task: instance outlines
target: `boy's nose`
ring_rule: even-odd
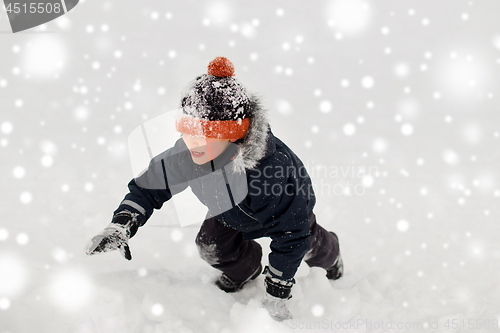
[[[193,147],[198,147],[206,145],[206,141],[205,138],[200,137],[196,137],[184,134],[183,137],[187,142],[188,146]]]

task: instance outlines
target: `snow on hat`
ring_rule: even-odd
[[[222,139],[240,139],[246,136],[250,123],[251,109],[250,98],[244,86],[240,84],[234,76],[234,66],[226,57],[217,57],[208,64],[208,73],[197,77],[188,88],[187,92],[181,99],[182,114],[176,119],[176,131],[183,133],[200,137]]]

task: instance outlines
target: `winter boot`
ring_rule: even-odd
[[[339,253],[337,258],[333,264],[330,268],[326,269],[327,273],[326,275],[328,279],[335,280],[339,279],[343,274],[343,262],[339,249]],[[329,233],[331,233],[338,239],[336,235],[332,232]]]
[[[222,290],[228,293],[230,293],[235,292],[239,290],[248,282],[257,278],[262,271],[262,266],[260,263],[259,266],[252,275],[245,280],[241,282],[235,282],[224,273],[218,279],[215,284]]]

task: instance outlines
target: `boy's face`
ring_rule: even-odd
[[[193,136],[186,134],[182,134],[183,140],[190,151],[193,162],[199,165],[204,164],[214,159],[220,155],[227,147],[232,142],[237,140],[222,139],[218,139],[198,137]]]

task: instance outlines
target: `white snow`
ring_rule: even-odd
[[[39,79],[46,80],[50,78],[54,75],[60,73],[65,66],[68,56],[68,46],[66,41],[55,34],[35,34],[32,38],[28,39],[25,48],[24,46],[25,52],[20,53],[22,57],[22,68],[24,73]]]
[[[11,304],[9,299],[7,298],[0,298],[0,310],[5,310],[9,309],[9,308]]]
[[[325,113],[329,113],[332,109],[332,105],[330,101],[325,100],[320,103],[319,107],[321,111],[321,112]]]
[[[412,135],[414,130],[412,125],[408,123],[406,123],[401,126],[401,131],[403,135],[408,136]]]
[[[25,191],[21,193],[19,197],[20,201],[24,204],[29,204],[32,200],[33,197],[31,193],[27,191]]]
[[[277,101],[276,99],[275,106],[276,110],[283,115],[287,116],[293,113],[293,108],[292,106],[287,100],[283,99],[278,99]]]
[[[356,127],[355,125],[351,123],[348,123],[343,126],[343,131],[346,136],[350,136],[354,135],[356,131]]]
[[[21,233],[17,235],[16,240],[19,245],[24,245],[28,244],[29,240],[29,236],[25,233]]]
[[[498,145],[500,129],[498,72],[500,41],[497,4],[470,1],[461,6],[427,0],[404,5],[401,1],[330,0],[318,6],[291,1],[269,6],[269,2],[255,1],[239,6],[223,0],[211,1],[197,7],[191,2],[145,3],[111,0],[105,2],[81,1],[69,14],[20,34],[3,34],[0,43],[3,51],[0,66],[0,141],[2,181],[0,232],[0,332],[112,333],[369,332],[496,332],[500,319],[500,225],[500,179]],[[143,123],[178,107],[182,90],[217,56],[227,56],[235,65],[235,77],[250,91],[258,94],[269,111],[273,133],[293,149],[306,165],[325,166],[327,170],[366,170],[362,173],[311,173],[317,197],[315,213],[319,224],[339,235],[346,275],[337,281],[326,280],[324,270],[301,264],[288,305],[294,320],[280,323],[271,319],[259,304],[264,294],[263,275],[237,293],[225,294],[213,284],[219,273],[202,260],[194,241],[200,225],[181,227],[172,201],[164,204],[130,242],[133,259],[127,262],[118,252],[90,257],[84,254],[84,244],[109,223],[133,175],[128,155],[127,136]],[[263,264],[267,263],[270,239],[262,238]],[[0,13],[4,32],[9,30],[7,15]],[[177,207],[189,213],[192,207]]]
[[[26,173],[26,171],[24,167],[20,166],[16,166],[13,170],[12,173],[15,178],[20,179],[24,177]]]
[[[3,229],[0,229],[0,241],[4,241],[8,239],[9,235],[9,232],[5,229],[1,228]]]
[[[333,27],[341,33],[355,35],[362,33],[369,24],[371,19],[372,14],[368,2],[361,0],[334,0],[327,5],[324,11],[327,18],[331,20]]]
[[[363,88],[367,89],[371,89],[374,85],[374,79],[370,76],[366,76],[362,78],[361,83],[363,87]]]

